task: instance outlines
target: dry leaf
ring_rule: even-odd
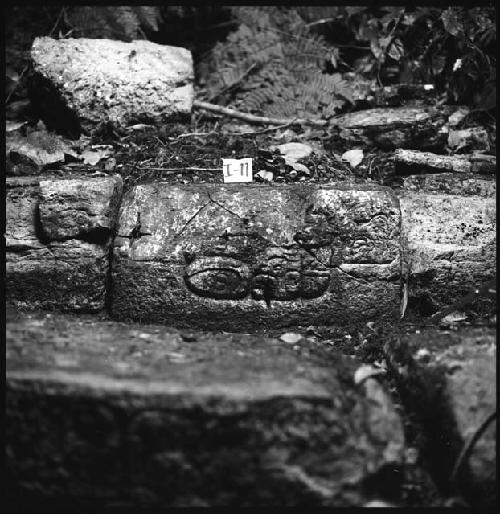
[[[449,314],[443,318],[440,322],[441,325],[446,326],[452,325],[458,322],[463,321],[467,319],[467,317],[465,313],[456,311]]]
[[[28,122],[24,121],[18,122],[6,121],[6,132],[12,132],[17,130],[26,124]]]
[[[106,158],[110,156],[112,152],[112,148],[108,145],[97,145],[85,150],[81,155],[82,160],[83,158],[84,164],[90,165],[94,166],[102,159]]]
[[[264,170],[260,170],[255,176],[257,176],[261,178],[266,181],[272,181],[274,177],[273,172]]]
[[[285,333],[280,336],[280,340],[284,342],[289,344],[293,344],[297,343],[302,339],[302,335],[301,334],[289,332],[290,333]]]
[[[355,372],[354,377],[354,381],[356,385],[360,384],[369,378],[378,375],[384,374],[387,372],[381,368],[377,368],[371,365],[361,365]]]
[[[403,319],[408,303],[408,290],[409,292],[408,284],[408,280],[406,280],[403,286],[403,295],[402,302],[400,308],[400,319]]]
[[[356,167],[358,165],[362,162],[363,158],[363,150],[359,149],[356,149],[347,151],[343,154],[342,155],[342,159],[348,162],[352,168]]]
[[[302,158],[308,157],[312,153],[312,149],[310,145],[305,144],[296,142],[291,142],[293,143],[288,143],[277,146],[270,147],[271,150],[278,149],[282,155],[286,158],[296,161]]]

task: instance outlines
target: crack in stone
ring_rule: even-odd
[[[226,211],[235,216],[239,219],[243,221],[243,219],[241,216],[234,212],[229,209],[220,203],[215,200],[211,197],[210,193],[206,192],[207,195],[210,201],[209,203],[211,202],[217,205]]]
[[[174,239],[178,238],[192,222],[200,213],[202,210],[210,204],[210,202],[206,202],[203,206],[199,208],[197,212],[193,214],[185,224],[183,228],[176,235],[175,233]]]

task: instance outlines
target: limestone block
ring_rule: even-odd
[[[30,89],[32,98],[47,126],[78,135],[83,130],[93,132],[101,121],[110,121],[118,128],[138,123],[159,125],[171,119],[189,119],[193,100],[193,64],[190,52],[183,48],[161,45],[144,40],[136,40],[129,43],[104,39],[52,39],[48,37],[35,38],[31,52],[34,72]]]
[[[448,194],[430,194],[426,192],[409,192],[403,191],[400,196],[401,214],[403,278],[408,278],[409,296],[416,298],[425,296],[430,314],[451,303],[461,295],[493,278],[496,272],[496,198],[475,195],[467,196]]]
[[[72,237],[61,242],[50,237],[52,232],[58,234],[57,227],[54,223],[56,217],[50,218],[49,231],[44,230],[40,212],[41,195],[39,178],[27,177],[23,178],[7,178],[6,211],[6,293],[7,301],[26,308],[37,307],[70,311],[96,311],[104,308],[109,262],[110,231],[91,232],[85,218],[82,229],[78,229],[76,222],[72,225],[75,230],[73,236],[85,234],[86,240]],[[113,195],[121,180],[109,176],[106,187],[100,179],[101,188]],[[78,203],[74,194],[67,197],[60,195],[61,220],[65,219],[66,206],[65,201]],[[61,192],[65,188],[56,184],[65,181],[54,179],[52,183],[53,190]],[[87,179],[88,188],[93,191],[92,179]],[[46,190],[50,190],[49,181],[45,181]],[[81,191],[85,190],[83,181]],[[83,194],[83,199],[90,196]],[[71,225],[67,224],[65,230]]]
[[[379,497],[384,478],[391,477],[391,491],[397,496],[401,483],[404,437],[400,418],[383,384],[355,385],[353,378],[357,363],[335,351],[318,348],[304,341],[301,353],[277,340],[248,335],[193,333],[186,335],[162,326],[103,322],[53,313],[50,317],[37,315],[9,317],[7,322],[6,435],[6,488],[13,501],[30,496],[34,502],[51,499],[93,502],[108,506],[216,506],[305,505],[358,506],[366,502],[368,493]],[[364,486],[369,482],[373,484],[371,492]]]
[[[247,327],[304,324],[339,324],[393,315],[399,304],[399,210],[397,200],[389,189],[375,186],[307,185],[288,186],[236,185],[197,185],[175,186],[159,183],[135,186],[123,199],[113,254],[113,315],[117,318],[238,330]],[[151,234],[135,239],[126,238],[136,224],[139,213],[142,232]]]

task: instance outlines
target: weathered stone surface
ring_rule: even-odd
[[[487,418],[496,411],[496,332],[494,328],[463,329],[457,332],[444,332],[434,329],[406,336],[394,344],[387,346],[386,350],[391,366],[399,378],[399,386],[406,408],[415,414],[422,425],[426,442],[425,453],[436,480],[444,491],[450,487],[450,478],[460,453],[470,438]],[[496,419],[488,427],[471,448],[471,452],[456,476],[456,484],[464,495],[475,505],[494,505],[496,501]]]
[[[465,294],[475,285],[481,285],[496,274],[496,198],[485,198],[481,196],[460,196],[456,195],[403,192],[400,197],[401,215],[403,278],[408,277],[409,298],[419,299],[416,303],[426,303],[426,314],[430,314],[451,303],[459,296]]]
[[[189,118],[193,100],[193,66],[191,54],[187,49],[156,44],[145,40],[136,40],[129,43],[104,39],[54,39],[44,37],[35,39],[31,53],[34,71],[30,92],[34,103],[48,126],[78,135],[82,129],[92,132],[101,121],[111,121],[115,126],[122,127],[136,123],[148,123],[158,125],[175,118]]]
[[[491,147],[490,139],[487,131],[482,127],[471,127],[460,130],[450,130],[448,140],[448,146],[455,151],[471,151],[475,150],[482,151],[489,151]]]
[[[335,124],[339,129],[339,137],[351,145],[374,145],[386,150],[401,148],[428,150],[443,148],[447,143],[448,131],[446,124],[448,119],[449,109],[438,109],[429,106],[422,107],[376,108],[353,112],[335,118]]]
[[[6,214],[6,300],[22,307],[41,307],[49,309],[84,311],[94,311],[104,308],[109,264],[109,255],[110,233],[88,231],[88,224],[84,240],[73,238],[62,241],[55,241],[44,229],[40,214],[40,179],[33,177],[7,178]],[[65,180],[53,180],[55,191],[63,189],[56,184]],[[120,184],[120,180],[109,177],[108,183]],[[87,179],[86,185],[92,190],[93,179]],[[74,194],[68,201],[76,202]],[[77,230],[79,236],[84,230]],[[62,211],[65,204],[61,203]]]
[[[475,174],[440,173],[438,174],[433,174],[411,175],[403,179],[403,188],[408,191],[443,194],[448,194],[466,196],[478,196],[492,198],[496,197],[496,181],[491,179],[489,180]]]
[[[298,186],[218,185],[174,186],[158,183],[136,186],[123,198],[114,250],[113,275],[113,313],[116,318],[170,323],[179,326],[193,325],[234,330],[259,326],[268,327],[315,323],[332,325],[395,315],[399,302],[399,212],[397,200],[389,189],[372,186],[334,186],[302,185]],[[141,231],[151,234],[137,239],[125,239],[137,223],[138,212],[141,216]]]
[[[45,235],[51,240],[57,240],[87,236],[109,237],[115,225],[122,192],[122,180],[120,176],[97,177],[93,179],[86,178],[62,180],[40,180],[40,221]]]
[[[496,156],[481,154],[468,154],[442,155],[429,152],[422,152],[414,150],[397,149],[394,154],[395,171],[402,174],[415,173],[440,173],[445,172],[468,173],[479,173],[492,174],[496,173]]]
[[[161,326],[130,325],[59,315],[11,316],[9,311],[7,325],[6,450],[7,488],[12,498],[60,498],[91,501],[96,499],[107,505],[205,506],[216,505],[322,505],[345,506],[362,505],[369,495],[377,495],[377,485],[393,472],[392,491],[398,491],[404,441],[401,421],[384,388],[372,379],[369,384],[355,386],[353,378],[357,363],[337,353],[303,343],[299,351],[274,339],[266,339],[255,336],[189,333],[189,337]]]

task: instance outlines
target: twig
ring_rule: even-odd
[[[217,132],[213,130],[209,132],[195,132],[182,134],[174,138],[172,138],[172,140],[177,139],[179,139],[187,137],[203,137],[211,135],[217,133]]]
[[[241,112],[230,108],[224,107],[206,102],[196,100],[192,103],[194,108],[199,108],[243,120],[250,123],[276,125],[283,125],[295,123],[299,124],[315,126],[316,127],[324,127],[330,123],[325,120],[316,120],[297,118],[296,119],[276,118],[263,117]]]
[[[180,171],[178,172],[187,171],[220,171],[220,168],[206,168],[190,167],[174,168],[152,167],[140,167],[137,169],[147,171],[162,171],[173,172]]]
[[[336,18],[335,17],[331,17],[329,18],[319,19],[319,20],[311,22],[306,24],[305,27],[311,27],[316,25],[328,23],[336,20]]]
[[[496,409],[493,413],[488,416],[472,435],[468,441],[464,446],[458,457],[453,469],[450,479],[450,483],[454,483],[457,478],[460,469],[465,461],[468,457],[473,447],[477,441],[496,417]]]
[[[271,127],[266,128],[258,131],[251,132],[233,133],[229,133],[232,135],[248,135],[261,134],[276,130],[277,130],[288,127],[297,123],[297,118],[296,118],[287,123],[286,123],[282,125],[278,125]]]

